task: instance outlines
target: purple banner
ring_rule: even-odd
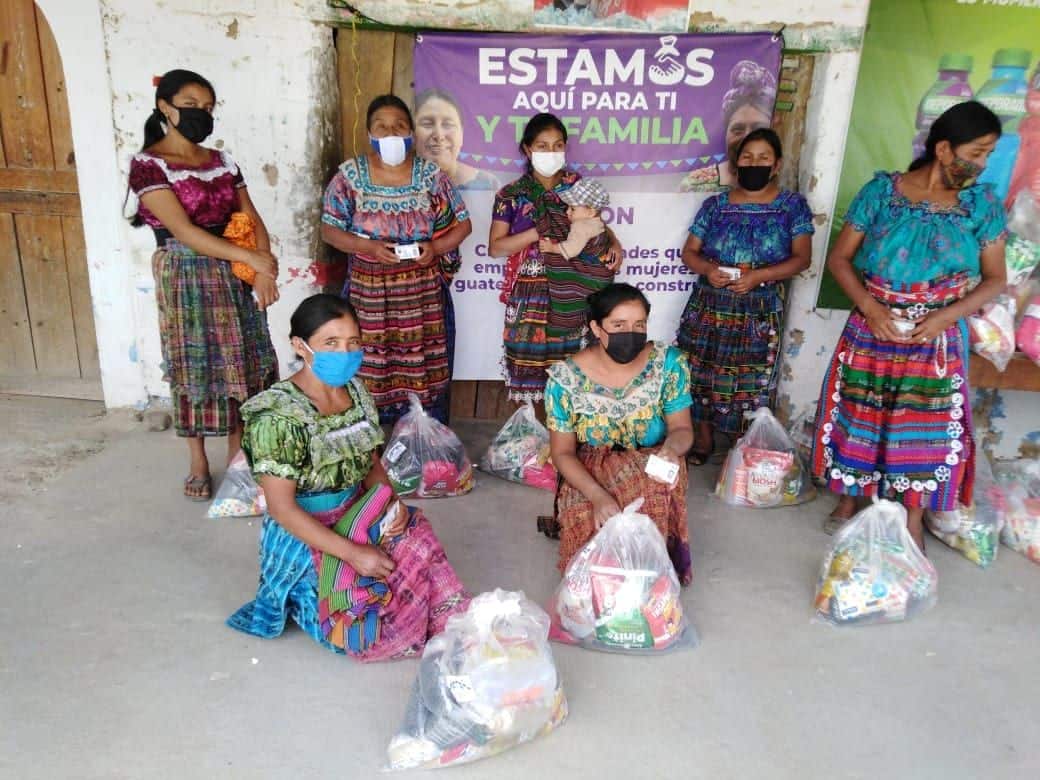
[[[445,110],[453,102],[453,117],[437,121],[461,123],[453,138],[449,131],[432,139],[417,126],[417,145],[424,156],[452,155],[451,168],[458,162],[489,172],[488,177],[507,180],[525,170],[526,160],[517,148],[525,124],[534,114],[545,110],[558,116],[568,129],[568,165],[584,173],[610,177],[676,176],[725,160],[728,134],[741,137],[753,126],[768,125],[775,100],[782,42],[770,34],[676,35],[533,35],[423,33],[416,38],[414,64],[418,124],[423,104],[436,99]]]

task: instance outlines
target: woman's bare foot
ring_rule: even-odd
[[[196,501],[204,501],[209,500],[212,494],[212,482],[209,469],[209,465],[205,450],[203,437],[190,437],[187,439],[190,455],[190,469],[189,474],[184,481],[184,496]]]
[[[855,497],[842,494],[835,508],[824,522],[823,531],[831,536],[856,514],[857,508],[857,501]]]

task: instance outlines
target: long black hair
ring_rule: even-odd
[[[532,117],[525,126],[519,146],[520,153],[525,155],[539,134],[548,129],[556,129],[561,133],[565,144],[568,139],[567,129],[559,118],[552,114],[543,112]],[[527,168],[529,173],[534,169],[528,157]]]
[[[142,151],[150,147],[162,139],[165,134],[161,124],[166,120],[158,108],[158,101],[161,99],[172,105],[173,98],[185,85],[194,84],[200,86],[208,90],[216,102],[216,94],[213,85],[205,78],[199,74],[188,70],[180,69],[175,69],[164,74],[157,82],[153,109],[144,126],[144,141],[142,147]]]
[[[987,135],[994,134],[999,137],[1002,131],[1001,121],[994,112],[980,102],[972,100],[957,104],[948,109],[935,120],[931,127],[926,141],[924,154],[912,162],[909,168],[910,172],[930,164],[936,160],[936,145],[942,141],[948,141],[953,148],[970,142]]]
[[[411,111],[401,98],[392,94],[384,94],[376,97],[371,101],[367,109],[366,118],[366,130],[371,130],[372,119],[375,112],[384,107],[392,107],[398,109],[406,115],[410,129],[414,132],[414,121]]]
[[[589,308],[589,319],[601,326],[604,321],[618,305],[629,302],[640,302],[644,308],[648,317],[652,307],[644,293],[637,288],[627,283],[613,283],[588,296],[586,300]]]
[[[321,293],[310,296],[302,301],[291,316],[290,321],[290,338],[297,337],[306,342],[319,329],[327,323],[346,315],[351,316],[354,321],[358,322],[357,312],[349,301],[336,295]]]

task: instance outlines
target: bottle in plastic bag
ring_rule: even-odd
[[[400,495],[414,494],[422,498],[457,496],[470,492],[474,485],[472,466],[462,443],[452,430],[425,412],[417,395],[409,394],[410,410],[398,420],[384,451],[381,461],[396,492]]]
[[[752,422],[748,429],[728,454],[716,486],[716,495],[726,503],[738,506],[764,508],[797,504],[812,500],[817,496],[810,472],[791,438],[768,408],[762,407],[748,414]]]
[[[444,632],[427,642],[402,724],[388,746],[388,770],[441,767],[483,759],[548,733],[561,724],[567,715],[567,704],[548,642],[549,619],[545,612],[521,593],[497,590],[474,597],[466,612],[450,617]]]
[[[878,500],[856,515],[837,532],[821,567],[814,602],[817,619],[836,625],[847,625],[898,622],[930,609],[937,601],[938,576],[934,567],[918,548],[906,527],[907,513],[901,504],[885,500]]]
[[[606,522],[589,543],[572,559],[548,609],[552,620],[551,638],[556,641],[609,652],[652,653],[697,646],[697,634],[687,619],[680,597],[680,585],[663,538],[651,518],[638,511],[644,501],[641,497]]]
[[[1003,498],[995,483],[987,456],[980,451],[976,456],[975,498],[971,506],[960,506],[954,511],[944,512],[926,511],[924,518],[928,529],[941,541],[962,553],[966,558],[982,568],[988,567],[996,560],[1000,539],[1000,534],[1005,522],[1005,511]]]
[[[263,515],[266,511],[266,502],[262,490],[253,478],[250,467],[244,452],[240,450],[230,462],[223,480],[210,506],[207,514],[208,518],[235,517],[246,517]]]
[[[556,487],[556,471],[549,459],[549,432],[537,418],[532,403],[528,402],[515,411],[494,438],[480,462],[480,469],[504,479],[554,491]]]

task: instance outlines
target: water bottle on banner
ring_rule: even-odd
[[[1031,51],[1024,49],[1010,48],[999,50],[994,54],[991,77],[978,92],[977,99],[996,113],[1002,123],[1003,133],[990,157],[979,181],[993,184],[1001,201],[1006,198],[1020,144],[1018,126],[1025,113],[1025,100],[1028,87],[1027,80],[1027,71],[1031,58]]]
[[[1023,189],[1031,190],[1034,198],[1040,203],[1040,62],[1038,62],[1030,81],[1026,96],[1026,108],[1027,116],[1021,120],[1018,130],[1020,145],[1011,180],[1006,205],[1009,210],[1014,202],[1016,195]]]
[[[916,123],[916,133],[912,145],[912,160],[916,160],[924,154],[925,144],[930,127],[939,116],[954,105],[972,99],[974,95],[968,80],[973,66],[973,58],[969,54],[947,53],[942,56],[939,62],[937,79],[921,99],[918,107]]]

